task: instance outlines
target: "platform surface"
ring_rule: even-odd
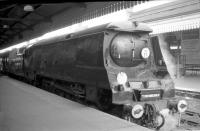
[[[187,90],[196,92],[200,92],[200,77],[198,77],[192,76],[194,77],[190,76],[186,76],[188,77],[184,77],[176,79],[175,80],[175,85],[176,89],[185,90]]]
[[[5,76],[0,76],[0,131],[146,131],[150,130],[140,126],[132,123],[126,122],[126,121],[111,115],[102,112],[97,110],[74,102],[55,95],[32,86]]]

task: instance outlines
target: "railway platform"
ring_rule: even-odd
[[[40,89],[34,87],[25,83],[15,80],[6,76],[0,76],[0,130],[3,131],[149,131],[151,130],[140,126],[133,123],[126,122],[126,121],[116,117],[97,110],[93,108],[85,106],[63,98],[53,94]]]
[[[185,76],[177,79],[175,79],[175,83],[176,89],[180,90],[184,90],[188,91],[199,92],[200,94],[200,76]]]
[[[200,109],[199,111],[200,107],[200,77],[192,76],[186,76],[188,77],[183,77],[175,80],[175,84],[176,92],[177,97],[181,97],[187,99],[188,102],[190,106],[188,106],[188,110],[193,111],[191,112],[196,112],[200,114]]]

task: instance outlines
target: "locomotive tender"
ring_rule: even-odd
[[[22,49],[17,54],[14,50],[1,54],[2,69],[6,72],[21,76],[25,78],[30,82],[41,85],[45,88],[57,89],[64,92],[77,96],[79,98],[97,103],[98,107],[103,110],[108,110],[111,106],[111,104],[124,105],[123,114],[124,118],[142,125],[151,126],[150,124],[158,126],[155,121],[160,114],[157,112],[168,107],[171,99],[175,96],[175,92],[173,80],[171,79],[167,70],[160,70],[161,66],[166,68],[164,62],[162,63],[157,59],[162,59],[162,55],[158,44],[155,39],[151,40],[149,34],[153,30],[143,23],[128,21],[123,22],[111,23],[80,31],[74,33],[39,41],[35,44]]]

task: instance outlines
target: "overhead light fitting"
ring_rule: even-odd
[[[9,28],[9,26],[7,25],[3,25],[4,30],[5,29]]]
[[[34,11],[34,10],[33,6],[29,5],[25,5],[24,7],[24,11],[30,12]]]

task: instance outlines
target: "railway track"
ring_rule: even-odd
[[[199,92],[184,90],[177,89],[176,92],[176,97],[181,97],[183,98],[184,96],[187,100],[189,105],[188,110],[186,110],[186,112],[182,114],[181,119],[181,124],[186,126],[186,128],[195,128],[200,129],[200,92]]]
[[[182,115],[181,120],[181,124],[187,124],[188,126],[195,127],[199,129],[200,129],[200,113],[195,112],[191,111],[187,111]]]
[[[200,92],[191,91],[187,90],[183,90],[177,89],[176,90],[175,94],[176,92],[176,96],[187,97],[191,98],[198,99],[200,100]]]

